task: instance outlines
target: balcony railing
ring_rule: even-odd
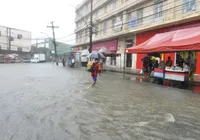
[[[123,24],[122,31],[117,31],[119,32],[114,31],[115,26],[113,25],[108,26],[106,35],[101,35],[102,30],[100,30],[98,36],[94,35],[93,37],[94,41],[101,40],[109,38],[114,38],[112,37],[117,36],[115,37],[126,34],[131,32],[135,33],[136,32],[159,28],[172,25],[175,24],[183,23],[184,22],[188,22],[199,19],[200,15],[200,0],[196,1],[196,7],[194,11],[194,9],[185,13],[183,7],[184,7],[182,3],[176,4],[175,6],[171,6],[171,7],[168,5],[164,7],[163,8],[162,14],[159,14],[163,16],[155,16],[156,14],[151,11],[145,11],[144,9],[144,16],[138,20],[137,17],[134,17],[130,20],[123,21]],[[138,21],[140,21],[139,25],[138,22]],[[128,15],[124,15],[122,16],[126,16]]]

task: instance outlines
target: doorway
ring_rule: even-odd
[[[126,67],[131,68],[132,66],[132,54],[127,54],[126,63]],[[133,39],[129,39],[131,40],[126,40],[126,48],[129,48],[133,46]]]

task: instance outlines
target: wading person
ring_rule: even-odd
[[[94,87],[97,81],[97,77],[99,72],[98,59],[95,59],[95,61],[92,65],[90,69],[91,75],[93,79],[93,82],[92,87]]]

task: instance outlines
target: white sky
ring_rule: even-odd
[[[0,20],[0,25],[16,28],[24,30],[31,31],[32,33],[32,37],[34,38],[39,37],[37,38],[42,38],[47,37],[43,34],[41,34],[41,32],[45,32],[46,33],[50,36],[52,36],[52,32],[51,28],[46,28],[46,26],[50,24],[51,21],[55,21],[55,25],[59,25],[59,29],[55,29],[56,37],[57,38],[64,37],[69,35],[70,34],[74,33],[75,25],[74,21],[75,17],[75,8],[74,8],[77,4],[81,3],[82,0],[0,0],[1,1],[1,5],[0,12],[1,13]],[[75,36],[70,36],[72,37],[65,38],[57,41],[61,41],[67,43],[74,43],[75,41]],[[67,41],[69,40],[74,40],[72,41]]]

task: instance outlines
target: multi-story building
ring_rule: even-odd
[[[186,28],[196,26],[200,26],[200,0],[93,0],[93,42],[92,50],[96,50],[101,47],[105,47],[111,51],[121,53],[121,57],[113,58],[108,58],[108,65],[118,68],[123,67],[124,61],[124,49],[136,45],[140,44],[144,42],[153,36],[157,33],[165,32],[175,30],[182,28]],[[77,6],[75,24],[76,22],[76,47],[78,48],[87,47],[89,43],[89,34],[88,29],[90,22],[90,4],[91,0],[85,0]],[[125,60],[125,66],[131,69],[141,69],[142,65],[141,58],[145,56],[142,54],[127,54]],[[200,74],[200,70],[196,73]]]
[[[2,26],[0,26],[0,52],[3,53],[25,53],[30,52],[31,46],[31,32],[18,29],[11,28]]]

